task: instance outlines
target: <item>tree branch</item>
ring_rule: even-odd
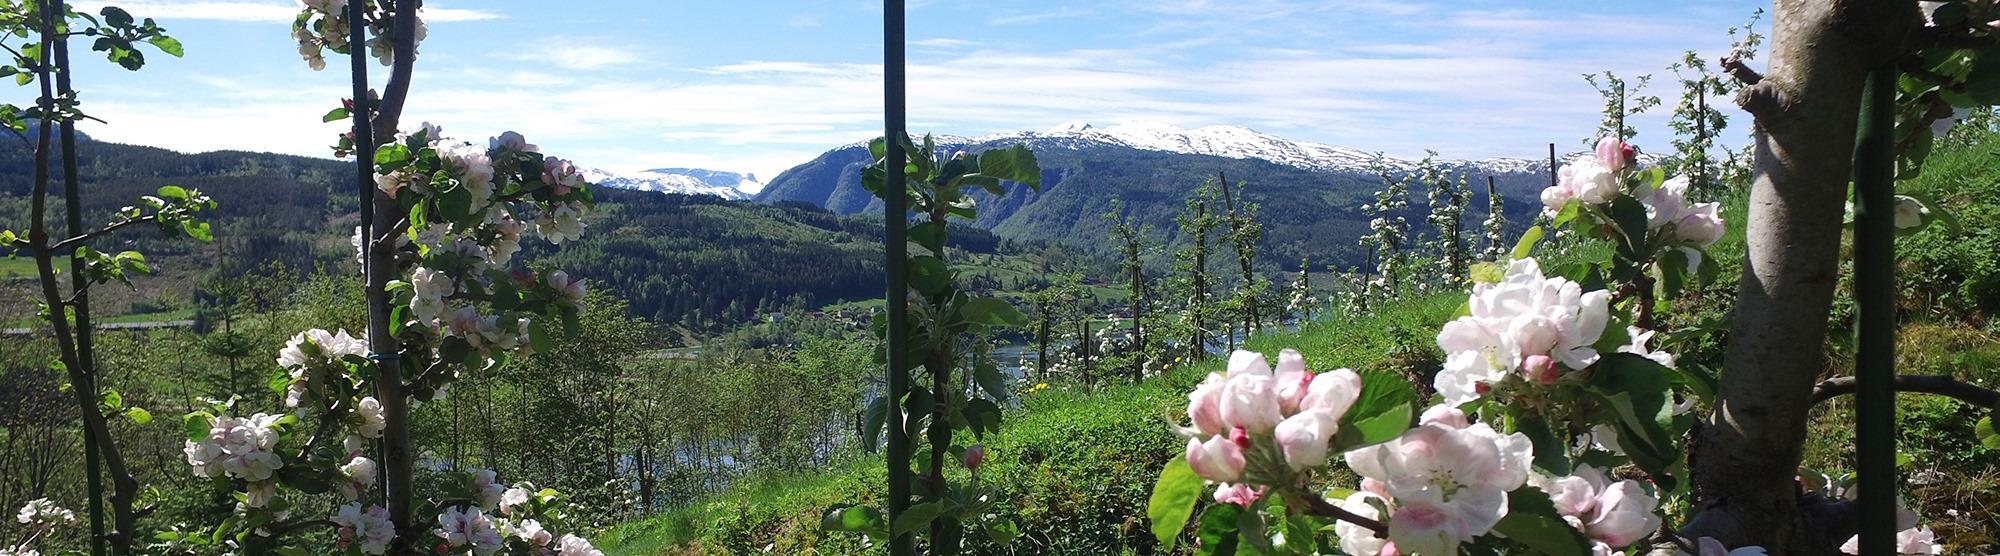
[[[97,230],[63,240],[47,248],[51,252],[59,252],[77,245],[140,223],[156,221],[158,217],[157,213],[139,218],[120,222],[106,226]]]
[[[1307,514],[1325,517],[1330,517],[1355,524],[1375,532],[1378,539],[1388,534],[1387,526],[1377,520],[1361,516],[1340,507],[1329,502],[1316,493],[1306,492],[1295,497],[1307,504]]]
[[[2000,392],[1961,381],[1951,376],[1939,375],[1900,375],[1895,378],[1895,391],[1900,392],[1912,392],[1946,396],[1982,407],[1993,407],[2000,404]],[[1855,393],[1858,386],[1853,376],[1844,376],[1825,380],[1816,385],[1811,400],[1814,405],[1832,398]]]
[[[1745,85],[1756,85],[1762,81],[1763,76],[1743,63],[1740,59],[1734,56],[1721,58],[1719,65],[1728,75]]]

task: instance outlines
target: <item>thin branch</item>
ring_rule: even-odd
[[[1743,63],[1741,59],[1734,56],[1721,58],[1719,65],[1726,73],[1744,85],[1756,85],[1762,81],[1763,76]]]
[[[157,213],[139,218],[115,223],[85,234],[68,238],[48,247],[48,252],[57,253],[97,238],[140,223],[156,221],[158,217]]]
[[[2000,404],[2000,392],[1964,382],[1953,377],[1942,375],[1900,375],[1895,377],[1894,385],[1897,392],[1913,392],[1946,396],[1982,407],[1993,407]],[[1816,385],[1811,400],[1814,405],[1832,398],[1855,393],[1858,386],[1853,376],[1844,376],[1825,380]]]
[[[1355,524],[1375,532],[1378,538],[1386,536],[1388,532],[1387,526],[1377,520],[1361,516],[1353,513],[1329,502],[1317,494],[1307,492],[1296,496],[1307,504],[1308,514],[1326,517],[1330,517]]]

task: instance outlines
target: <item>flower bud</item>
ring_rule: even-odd
[[[1241,483],[1226,483],[1219,486],[1214,494],[1216,503],[1235,504],[1246,508],[1260,498],[1265,492],[1264,488]]]
[[[1281,351],[1275,377],[1275,387],[1282,414],[1290,415],[1300,411],[1300,404],[1307,393],[1313,374],[1307,370],[1301,354],[1296,350],[1288,348]]]
[[[1560,372],[1556,367],[1554,359],[1549,356],[1537,354],[1528,356],[1523,363],[1523,371],[1526,377],[1532,382],[1544,385],[1553,384],[1560,376]]]
[[[1270,432],[1282,418],[1279,401],[1273,386],[1274,378],[1266,371],[1264,375],[1251,372],[1232,375],[1224,386],[1221,399],[1221,417],[1226,425],[1243,428],[1253,433],[1264,434]]]
[[[1220,482],[1230,482],[1240,479],[1245,462],[1243,453],[1237,444],[1224,437],[1218,436],[1204,441],[1190,439],[1186,448],[1185,457],[1191,469],[1198,475],[1208,480]]]
[[[968,470],[976,472],[987,455],[987,449],[981,444],[975,444],[968,447],[963,451],[962,458],[963,464]]]
[[[1188,395],[1189,403],[1187,411],[1194,429],[1202,435],[1209,436],[1218,435],[1227,432],[1227,427],[1222,418],[1220,408],[1222,391],[1226,381],[1219,375],[1211,373],[1207,379]]]
[[[1312,410],[1300,413],[1284,420],[1275,428],[1275,439],[1281,448],[1287,463],[1295,472],[1325,464],[1330,443],[1338,428],[1338,421],[1323,410]]]
[[[1321,410],[1326,412],[1337,420],[1345,415],[1358,398],[1362,388],[1361,378],[1354,371],[1347,369],[1337,369],[1312,376],[1306,394],[1297,406],[1299,411]]]

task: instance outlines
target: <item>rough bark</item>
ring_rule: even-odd
[[[1765,79],[1740,91],[1736,101],[1756,119],[1754,183],[1749,204],[1747,251],[1716,409],[1696,437],[1691,458],[1699,516],[1682,531],[1691,536],[1713,536],[1732,546],[1761,545],[1776,553],[1827,553],[1840,542],[1820,536],[1821,522],[1800,510],[1801,496],[1795,482],[1815,380],[1825,365],[1824,343],[1828,313],[1839,271],[1843,204],[1846,197],[1861,89],[1867,73],[1894,58],[1917,17],[1913,3],[1878,0],[1780,0],[1775,3],[1771,65]]]
[[[376,396],[382,405],[386,425],[382,441],[382,477],[391,518],[397,525],[399,547],[407,548],[419,541],[413,533],[423,528],[414,517],[414,450],[411,437],[410,397],[403,379],[400,342],[388,333],[391,316],[390,297],[386,291],[387,283],[400,274],[393,242],[376,241],[368,251],[364,292],[367,308],[369,350],[378,356]],[[415,54],[415,31],[421,0],[400,0],[393,4],[392,66],[391,73],[372,124],[372,133],[377,143],[394,138],[409,89]],[[373,210],[369,231],[377,239],[385,237],[408,216],[395,201],[377,190],[371,190]],[[358,47],[351,56],[366,56]],[[367,99],[356,98],[357,107]]]

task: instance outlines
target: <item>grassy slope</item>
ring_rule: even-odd
[[[1168,429],[1167,420],[1181,418],[1186,393],[1208,371],[1220,370],[1220,360],[1170,370],[1168,375],[1142,383],[1085,392],[1058,386],[1026,397],[1023,410],[1010,413],[1002,432],[986,440],[993,453],[981,474],[1004,478],[1003,494],[1024,534],[1014,549],[1021,554],[1115,554],[1135,551],[1150,541],[1142,509],[1159,467],[1179,451],[1181,444]],[[786,554],[848,554],[859,550],[855,536],[819,533],[819,515],[830,505],[855,499],[872,500],[880,495],[885,474],[880,458],[870,457],[819,474],[761,478],[707,502],[615,528],[598,542],[612,555],[632,555],[772,552]],[[1272,355],[1282,347],[1296,347],[1306,354],[1310,367],[1382,368],[1400,328],[1423,340],[1456,309],[1462,297],[1447,295],[1405,303],[1378,317],[1321,320],[1297,334],[1258,336],[1251,347]]]
[[[1013,554],[1131,554],[1150,541],[1142,507],[1158,468],[1180,448],[1164,422],[1181,414],[1185,394],[1204,372],[1219,369],[1219,361],[1170,370],[1168,375],[1145,383],[1083,393],[1060,386],[1027,397],[1023,411],[1010,412],[1005,430],[986,442],[994,449],[985,474],[1005,478],[1005,496],[1024,533]],[[858,538],[817,532],[819,513],[835,503],[879,498],[885,480],[881,459],[870,457],[822,473],[764,478],[702,504],[618,527],[603,536],[601,544],[613,555],[738,553],[847,554],[859,551]],[[1904,394],[1900,404],[1901,450],[1911,456],[1905,474],[1940,473],[1928,484],[1914,486],[1905,493],[1943,540],[1962,549],[1986,545],[2000,536],[2000,451],[1981,447],[1970,429],[1983,410],[1943,398]],[[1464,297],[1460,293],[1396,304],[1377,317],[1323,319],[1294,334],[1259,336],[1250,347],[1270,354],[1283,346],[1301,349],[1312,368],[1347,367],[1386,369],[1400,329],[1409,335],[1402,341],[1422,346]],[[2000,240],[2000,165],[1992,164],[2000,139],[1990,139],[1970,147],[1940,150],[1927,165],[1927,174],[1900,187],[1937,197],[1958,214],[1966,234],[1949,236],[1938,226],[1898,242],[1910,259],[1920,259],[1927,249],[1971,249],[1973,254],[2000,251],[1978,247]],[[1913,310],[1900,333],[1898,370],[1906,374],[1953,374],[1991,387],[2000,383],[2000,324],[1968,322]],[[1852,465],[1852,405],[1837,399],[1816,409],[1803,465],[1836,472]],[[1730,233],[1710,250],[1723,276],[1696,310],[1712,310],[1729,303],[1741,265],[1745,200],[1740,195],[1724,202]],[[1843,331],[1837,324],[1831,333],[1829,376],[1852,374]],[[1910,268],[1905,270],[1905,281],[1935,280]],[[1957,250],[1931,257],[1960,257]]]

